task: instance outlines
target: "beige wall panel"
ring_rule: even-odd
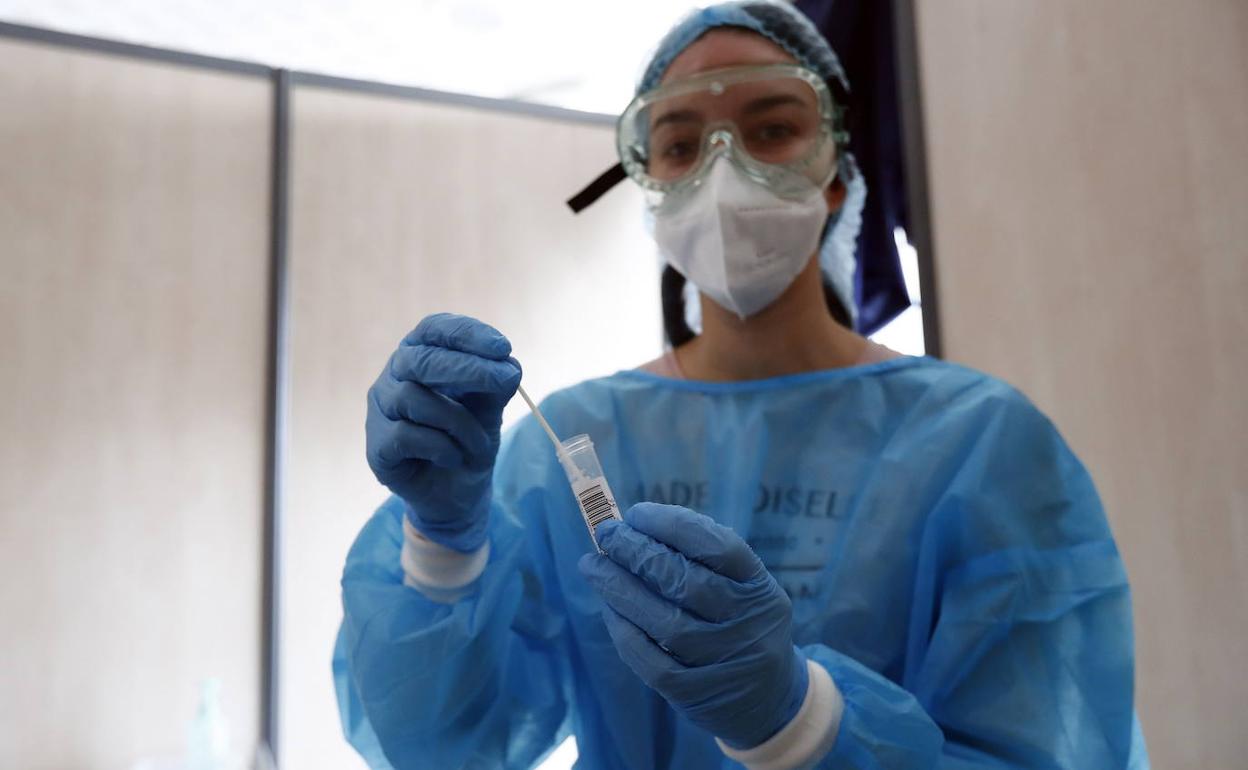
[[[1243,766],[1248,744],[1243,724],[1248,694],[1243,658],[1248,629],[1248,401],[1243,395],[1248,372],[1248,151],[1248,4],[1234,0],[1143,0],[1020,2],[930,0],[917,4],[944,343],[948,357],[991,371],[1020,386],[1052,416],[1096,478],[1130,572],[1135,598],[1137,645],[1137,702],[1156,768],[1226,768]]]
[[[118,769],[146,755],[181,753],[203,676],[220,676],[237,747],[254,743],[258,718],[263,441],[265,382],[269,93],[266,82],[0,39],[0,358],[0,614],[4,626],[0,674],[0,768]]]
[[[294,97],[291,281],[292,301],[292,381],[290,463],[283,562],[283,686],[282,741],[285,762],[302,770],[363,766],[341,737],[329,668],[332,646],[341,614],[339,580],[346,553],[359,528],[386,494],[373,478],[364,460],[365,393],[404,334],[428,313],[444,310],[476,315],[508,334],[526,371],[526,388],[536,397],[587,377],[630,367],[660,353],[660,326],[656,251],[642,229],[640,195],[624,184],[583,214],[574,217],[562,202],[614,161],[611,129],[495,112],[300,87]],[[518,398],[506,415],[512,421],[524,410]]]

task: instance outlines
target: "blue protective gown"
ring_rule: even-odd
[[[559,435],[590,434],[621,509],[642,500],[685,505],[732,527],[746,539],[793,599],[795,644],[830,672],[846,703],[836,743],[820,768],[1141,768],[1148,763],[1133,710],[1133,637],[1128,580],[1092,481],[1050,422],[1013,388],[985,375],[928,358],[904,358],[884,363],[749,382],[712,384],[672,380],[631,370],[551,395],[541,408]],[[570,732],[576,735],[582,768],[734,768],[709,735],[687,721],[621,663],[600,617],[601,603],[577,571],[576,560],[593,546],[547,437],[530,417],[505,436],[496,467],[490,537],[493,551],[476,591],[452,605],[437,604],[401,583],[402,503],[391,498],[366,525],[349,554],[343,579],[344,614],[333,665],[346,735],[374,768],[527,768]]]

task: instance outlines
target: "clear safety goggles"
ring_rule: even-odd
[[[660,205],[666,197],[697,186],[715,160],[724,155],[750,177],[782,197],[799,198],[830,183],[836,174],[835,106],[826,83],[814,73],[800,66],[782,64],[725,68],[673,82],[636,97],[618,120],[617,148],[624,172],[644,189],[651,205]]]
[[[635,97],[618,120],[616,137],[619,162],[567,202],[575,213],[584,209],[624,178],[632,178],[646,193],[651,208],[697,187],[715,160],[724,156],[751,178],[783,197],[799,199],[830,184],[837,171],[837,144],[844,139],[836,130],[838,108],[826,83],[816,73],[795,64],[740,66],[711,71],[668,83]]]

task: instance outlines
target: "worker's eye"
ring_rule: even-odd
[[[688,140],[679,140],[668,143],[664,146],[661,153],[661,157],[669,161],[677,161],[691,159],[696,152],[697,147],[695,142]]]
[[[674,179],[687,172],[696,162],[699,152],[700,137],[694,132],[679,132],[662,138],[654,143],[653,148],[654,152],[653,159],[649,165],[649,174],[660,179]]]
[[[757,129],[755,133],[755,138],[761,141],[766,142],[773,143],[786,141],[794,137],[797,133],[796,129],[791,125],[786,123],[771,123],[762,126]]]

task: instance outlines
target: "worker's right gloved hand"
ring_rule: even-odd
[[[498,452],[503,408],[515,393],[521,379],[521,368],[511,354],[511,343],[494,328],[464,315],[436,314],[425,318],[400,344],[369,391],[366,425],[366,451],[368,463],[379,481],[407,503],[407,520],[432,541],[466,553],[478,549],[485,540],[494,460]]]

